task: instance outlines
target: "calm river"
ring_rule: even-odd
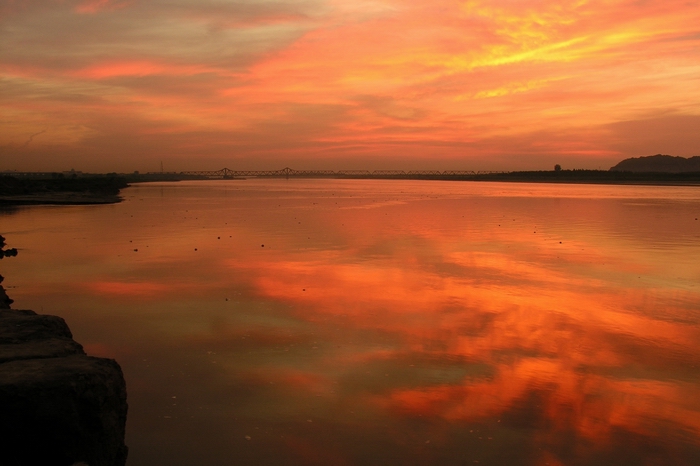
[[[700,456],[700,188],[374,180],[251,180],[141,184],[123,190],[124,203],[104,206],[32,207],[0,215],[0,232],[20,254],[0,263],[13,307],[63,316],[89,354],[117,359],[125,373],[129,399],[127,434],[129,465],[698,465]]]

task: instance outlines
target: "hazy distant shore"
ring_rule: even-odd
[[[296,170],[288,169],[272,171],[236,171],[225,169],[214,172],[160,173],[125,175],[129,183],[168,181],[234,179],[238,180],[263,178],[268,179],[342,179],[425,180],[518,182],[580,184],[630,184],[653,185],[700,185],[700,172],[689,172],[675,173],[669,172],[573,169],[569,170],[490,172],[448,171],[416,171],[382,170],[373,171],[357,170],[342,171],[308,170]]]
[[[477,175],[472,179],[479,181],[522,182],[575,184],[600,184],[623,185],[629,184],[642,185],[664,185],[669,186],[684,185],[691,186],[700,185],[700,172],[672,173],[591,170],[559,170],[557,171],[525,171]]]

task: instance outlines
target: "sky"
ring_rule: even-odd
[[[501,170],[569,168],[607,169],[626,158],[660,153],[686,157],[700,155],[700,0],[240,0],[0,0],[0,170],[118,172],[235,169],[380,169]]]

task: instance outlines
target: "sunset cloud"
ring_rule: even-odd
[[[88,13],[86,14],[96,13],[102,10],[112,10],[125,7],[130,3],[126,1],[102,0],[87,0],[80,4],[75,7],[75,11],[79,13]]]
[[[676,121],[692,121],[700,116],[697,51],[700,40],[700,5],[682,0],[637,2],[631,0],[566,2],[557,0],[509,1],[376,1],[312,0],[256,2],[91,0],[87,1],[9,2],[1,6],[0,89],[3,95],[0,146],[0,161],[8,168],[66,169],[67,160],[87,170],[149,170],[165,157],[172,169],[220,168],[220,163],[258,168],[304,164],[298,168],[324,167],[501,169],[506,168],[549,168],[555,162],[574,168],[606,168],[625,157],[661,152],[685,156],[698,155],[694,132],[672,130]],[[658,122],[659,131],[646,132],[641,140],[630,136],[630,128],[643,127],[649,120]],[[45,132],[25,147],[29,135]]]

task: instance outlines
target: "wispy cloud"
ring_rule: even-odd
[[[42,131],[37,132],[30,135],[29,137],[22,146],[24,148],[26,148],[32,142],[35,137],[40,135],[46,132],[46,130],[42,130]]]

